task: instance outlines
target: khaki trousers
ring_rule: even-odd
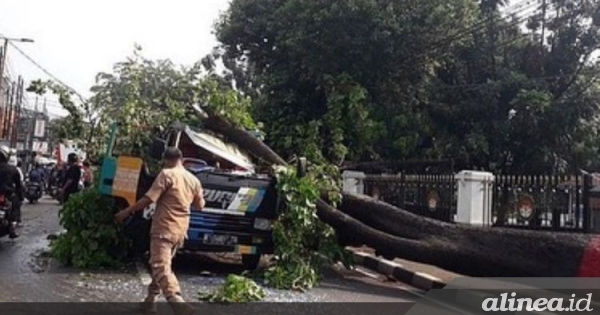
[[[150,250],[150,264],[152,279],[152,281],[148,288],[149,295],[158,295],[162,292],[167,299],[172,297],[181,293],[178,281],[172,270],[172,260],[175,255],[177,250],[182,247],[184,240],[184,236],[159,235],[161,236],[153,235],[151,237]]]

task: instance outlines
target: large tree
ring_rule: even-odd
[[[600,10],[596,1],[547,1],[546,16],[540,11],[535,14],[521,14],[508,19],[499,18],[499,13],[489,13],[496,22],[491,30],[489,26],[476,29],[470,39],[454,49],[452,56],[438,67],[434,78],[428,88],[428,112],[437,137],[435,153],[449,155],[469,165],[506,172],[534,172],[561,171],[589,166],[597,149],[598,130],[594,121],[597,115],[600,87],[593,81],[599,67],[590,60],[590,54],[600,46],[597,15]]]
[[[592,141],[597,132],[592,120],[596,116],[598,87],[590,81],[597,68],[588,58],[598,45],[597,23],[598,5],[595,1],[548,1],[544,9],[534,4],[506,7],[506,1],[488,0],[479,2],[456,0],[449,1],[307,0],[235,0],[217,25],[217,36],[221,44],[209,60],[221,59],[226,67],[225,80],[244,93],[253,96],[253,107],[256,118],[264,122],[267,133],[267,143],[286,156],[301,152],[336,163],[345,160],[393,159],[432,157],[456,158],[464,167],[496,168],[503,171],[538,171],[559,170],[566,165],[582,167],[596,151],[597,145]]]
[[[287,156],[301,151],[315,153],[337,163],[347,158],[356,160],[383,157],[404,157],[419,153],[423,141],[421,131],[426,129],[416,96],[423,79],[428,76],[439,56],[445,55],[444,50],[432,57],[430,50],[457,29],[473,23],[476,7],[471,0],[402,1],[354,0],[343,1],[325,0],[261,0],[255,1],[235,0],[217,26],[217,34],[226,65],[242,66],[252,72],[252,83],[259,96],[254,102],[256,118],[265,122],[268,143]],[[242,85],[249,80],[241,80]]]

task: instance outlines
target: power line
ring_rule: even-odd
[[[64,110],[64,109],[63,105],[58,102],[52,100],[46,99],[45,98],[46,105],[49,107],[60,108]],[[29,98],[25,98],[26,100],[31,101],[35,101],[35,99],[31,97],[27,97]]]
[[[443,48],[447,48],[452,43],[472,35],[475,32],[482,30],[492,21],[496,19],[507,20],[510,16],[514,19],[496,30],[497,32],[501,32],[505,30],[518,25],[535,14],[530,13],[519,17],[518,15],[531,9],[537,4],[533,1],[525,5],[519,9],[509,13],[505,16],[497,16],[495,15],[482,21],[476,23],[472,26],[459,31],[449,36],[451,37],[433,43],[424,49],[425,53],[420,55],[414,55],[413,57],[406,60],[405,64],[410,64],[422,58],[430,57],[440,49]]]
[[[506,19],[511,16],[513,17],[530,9],[534,8],[535,3],[531,4],[528,4],[521,8],[517,10],[507,13],[506,16],[495,15],[487,19],[480,21],[469,27],[463,29],[451,35],[450,39],[445,39],[432,44],[436,46],[440,44],[448,44],[472,34],[473,32],[478,31],[483,29],[491,22],[495,20],[502,20]],[[526,18],[530,17],[530,15],[526,15]]]
[[[27,59],[38,68],[55,81],[62,85],[71,91],[76,95],[79,97],[82,102],[85,102],[85,98],[74,89],[59,79],[45,68],[42,66],[31,57],[22,50],[16,45],[10,42],[8,43],[14,48],[23,56]]]
[[[556,79],[560,78],[571,77],[578,74],[583,75],[596,75],[600,74],[598,70],[592,70],[590,71],[586,71],[574,72],[565,74],[557,75],[546,76],[534,77],[526,77],[525,80],[540,81],[550,79]],[[458,84],[454,85],[448,84],[443,84],[434,87],[441,89],[455,89],[464,88],[468,89],[491,85],[499,82],[499,80],[493,81],[495,82],[478,83]]]

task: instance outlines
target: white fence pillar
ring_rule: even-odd
[[[364,172],[350,171],[345,171],[342,173],[343,185],[343,191],[349,193],[364,194],[364,180],[366,176]]]
[[[494,175],[491,173],[465,170],[458,173],[456,177],[458,188],[458,195],[457,216],[454,222],[472,225],[488,225],[492,223],[492,208]]]

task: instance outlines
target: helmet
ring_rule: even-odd
[[[1,157],[4,161],[8,162],[9,159],[11,155],[11,150],[9,147],[5,145],[1,145],[0,148],[0,159]]]
[[[11,155],[8,161],[8,164],[12,166],[18,166],[18,160],[16,156],[12,155]]]

